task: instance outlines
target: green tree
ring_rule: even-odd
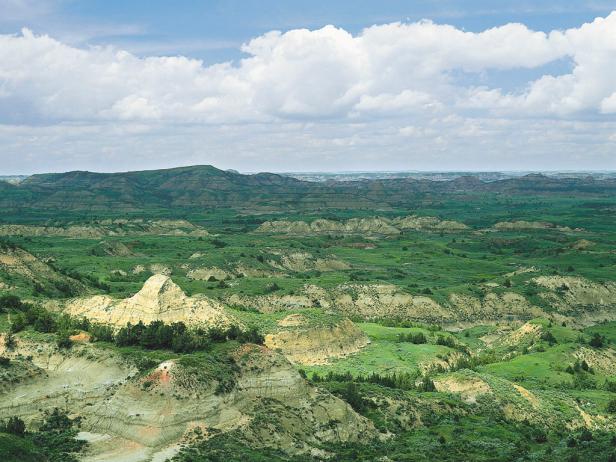
[[[2,423],[0,427],[0,431],[21,437],[24,437],[26,430],[25,424],[23,420],[16,416],[11,416],[7,421]]]
[[[602,348],[604,345],[604,338],[599,333],[595,333],[589,342],[589,345],[594,348]]]
[[[346,386],[341,393],[341,397],[356,411],[361,413],[365,409],[366,405],[364,400],[359,393],[357,385],[353,382],[349,382]]]
[[[14,334],[10,331],[6,333],[4,342],[7,350],[11,350],[16,346],[16,342]]]
[[[0,298],[0,311],[5,310],[3,311],[12,310],[18,310],[22,308],[22,303],[20,298],[14,295],[5,295]]]

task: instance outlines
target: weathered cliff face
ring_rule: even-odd
[[[266,334],[265,343],[268,347],[279,351],[288,359],[294,363],[306,365],[326,364],[332,359],[344,357],[355,353],[369,343],[367,336],[350,321],[346,319],[334,325],[328,326],[302,327],[301,323],[297,325],[284,320],[280,324],[289,327],[276,333]]]
[[[544,298],[559,308],[564,311],[570,311],[582,307],[586,309],[594,308],[599,309],[616,306],[616,282],[597,283],[580,277],[568,276],[540,276],[531,280],[540,287],[550,290],[547,292],[543,293]]]
[[[481,299],[474,297],[465,295],[455,294],[450,295],[449,302],[453,318],[460,320],[488,320],[529,319],[545,315],[545,312],[540,308],[533,305],[523,296],[512,292],[507,292],[500,294],[489,292]]]
[[[256,231],[262,233],[278,233],[304,235],[337,234],[358,234],[397,235],[401,232],[396,228],[390,225],[388,219],[377,217],[370,218],[355,218],[344,221],[336,221],[324,219],[317,219],[310,223],[302,221],[288,221],[284,220],[276,221],[269,221],[261,224]]]
[[[325,289],[312,285],[305,285],[300,293],[293,295],[275,295],[252,296],[233,295],[227,298],[227,303],[237,306],[252,307],[264,312],[290,311],[307,308],[320,308],[349,316],[367,319],[391,318],[426,322],[467,324],[515,320],[527,320],[538,317],[552,317],[569,322],[587,324],[591,320],[616,319],[616,283],[600,284],[574,277],[541,276],[530,280],[543,290],[539,293],[554,309],[549,312],[534,304],[521,294],[513,292],[494,292],[492,287],[485,285],[482,297],[456,293],[449,295],[447,302],[440,303],[428,296],[408,294],[393,284],[345,284],[329,289]]]
[[[110,352],[101,352],[89,345],[76,347],[70,354],[61,354],[50,346],[41,350],[22,344],[11,355],[28,352],[33,355],[33,363],[44,372],[11,389],[0,390],[0,418],[15,414],[30,422],[43,410],[59,406],[82,418],[82,436],[92,442],[85,459],[89,461],[146,461],[158,457],[162,460],[174,454],[182,442],[187,442],[197,427],[206,435],[211,428],[224,432],[239,428],[247,439],[257,445],[273,446],[293,454],[308,453],[321,443],[356,441],[378,435],[371,422],[355,413],[348,404],[326,392],[315,388],[303,379],[282,356],[264,347],[244,344],[233,353],[233,381],[222,393],[219,388],[220,374],[204,374],[199,367],[187,366],[179,361],[165,361],[144,375],[140,375]],[[265,408],[269,417],[265,422],[260,419]]]
[[[228,297],[228,303],[243,306],[252,306],[263,312],[272,312],[314,307],[318,307],[350,316],[360,316],[367,319],[388,317],[410,319],[446,319],[450,316],[446,310],[433,300],[427,297],[415,296],[400,292],[394,285],[375,285],[345,284],[328,290],[312,285],[306,285],[299,295],[271,295],[250,297],[235,295]]]
[[[613,431],[616,426],[616,422],[605,415],[591,415],[583,410],[578,401],[570,396],[552,391],[540,390],[529,390],[522,386],[502,378],[492,377],[467,370],[439,375],[434,381],[435,386],[438,391],[459,395],[461,399],[474,406],[474,412],[481,413],[484,406],[490,409],[499,408],[504,419],[511,422],[530,422],[543,428],[558,429],[565,428],[571,430],[583,428],[604,431]]]
[[[221,267],[215,266],[200,266],[197,260],[202,257],[195,258],[189,263],[183,264],[182,268],[186,270],[186,275],[189,279],[207,281],[222,281],[245,277],[267,278],[272,277],[285,277],[293,273],[300,273],[312,271],[326,272],[331,271],[343,271],[352,268],[349,264],[336,257],[329,255],[316,256],[307,252],[289,252],[278,249],[266,248],[260,253],[261,263],[242,262],[229,263]]]
[[[190,269],[187,273],[187,278],[194,280],[208,281],[213,280],[222,281],[230,279],[234,279],[236,276],[234,273],[217,267],[200,267],[198,268]]]
[[[350,265],[343,261],[332,256],[316,257],[308,252],[292,252],[288,253],[271,249],[270,253],[279,258],[276,259],[271,258],[266,261],[273,268],[283,271],[297,272],[316,271],[326,272],[329,271],[338,271],[350,269]]]
[[[468,226],[460,222],[449,220],[441,220],[435,217],[406,216],[406,217],[397,218],[391,221],[391,224],[397,228],[403,230],[409,229],[416,230],[441,231],[461,231],[469,229]]]
[[[130,298],[120,300],[116,300],[108,296],[97,296],[72,300],[64,307],[67,313],[77,317],[85,317],[93,321],[114,325],[120,327],[125,325],[129,322],[135,324],[142,320],[145,324],[159,320],[166,323],[183,322],[190,325],[227,326],[233,323],[239,324],[224,308],[220,303],[201,295],[189,298],[169,277],[162,274],[156,274],[149,278],[139,292]]]
[[[6,350],[3,338],[0,344],[0,355],[16,360],[20,358],[27,363],[21,369],[31,373],[24,374],[20,381],[0,391],[0,412],[1,416],[18,415],[28,422],[39,417],[42,409],[64,408],[67,403],[81,403],[70,408],[78,413],[93,403],[102,401],[118,386],[136,373],[135,369],[106,354],[78,347],[70,354],[63,354],[53,345],[48,343],[17,340],[17,347],[13,350]]]
[[[99,256],[114,256],[123,257],[135,255],[134,254],[131,249],[125,244],[121,242],[113,241],[101,241],[92,248],[91,251],[92,255]]]
[[[397,286],[384,284],[345,284],[328,290],[309,285],[305,286],[301,294],[280,296],[273,295],[250,297],[243,297],[236,295],[229,297],[228,302],[239,306],[252,306],[264,312],[271,312],[316,307],[334,311],[350,316],[357,316],[367,319],[389,318],[413,320],[427,322],[456,322],[496,320],[511,318],[529,319],[544,314],[542,310],[534,306],[523,297],[514,293],[506,293],[499,295],[489,292],[481,299],[466,295],[452,294],[447,305],[441,305],[428,296],[418,296],[403,292]]]
[[[462,231],[469,228],[462,223],[448,220],[441,220],[435,217],[425,217],[409,216],[400,218],[391,219],[380,217],[355,218],[344,221],[336,221],[324,219],[317,219],[312,222],[280,220],[263,222],[256,231],[262,233],[277,233],[301,235],[352,234],[392,236],[398,235],[403,230],[444,231]]]
[[[476,376],[465,376],[458,374],[448,374],[440,376],[434,380],[434,384],[437,391],[455,394],[459,394],[464,401],[471,404],[476,403],[479,396],[491,393],[490,386],[480,378]]]
[[[164,235],[187,236],[207,236],[208,232],[204,228],[195,225],[185,220],[126,220],[118,219],[116,220],[102,220],[87,224],[68,224],[64,226],[47,226],[25,225],[0,225],[0,236],[20,235],[25,236],[53,236],[79,238],[97,238],[117,236]]]

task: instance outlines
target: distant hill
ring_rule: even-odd
[[[82,171],[33,175],[16,184],[0,182],[0,209],[6,212],[46,210],[59,210],[69,212],[111,212],[122,213],[151,210],[167,210],[171,216],[180,210],[227,208],[239,210],[284,211],[341,208],[376,210],[386,208],[411,206],[419,197],[481,193],[522,194],[570,194],[613,195],[616,191],[616,179],[572,178],[555,178],[538,174],[487,182],[473,176],[461,176],[449,181],[407,178],[348,181],[311,182],[271,173],[241,174],[234,171],[224,171],[208,165],[157,170],[116,173],[97,173]]]

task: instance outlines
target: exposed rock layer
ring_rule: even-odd
[[[304,328],[300,326],[296,328],[283,330],[265,336],[265,344],[272,349],[280,350],[291,362],[307,365],[326,364],[332,359],[344,357],[357,352],[369,343],[367,336],[350,321],[346,319],[333,326],[320,326]],[[290,322],[283,323],[288,326]]]
[[[403,230],[450,231],[461,231],[469,228],[462,223],[451,221],[443,221],[435,217],[427,217],[410,216],[401,218],[390,219],[382,217],[354,218],[344,221],[336,221],[324,219],[318,219],[308,223],[304,221],[290,221],[284,220],[263,222],[256,231],[262,233],[277,233],[303,235],[342,234],[353,234],[394,236],[399,234]]]
[[[199,324],[214,326],[227,326],[233,323],[238,324],[225,310],[220,303],[201,295],[189,298],[169,277],[162,274],[156,274],[149,278],[139,292],[130,298],[119,300],[104,295],[72,300],[66,306],[65,311],[74,316],[87,318],[91,320],[120,327],[125,325],[129,322],[134,324],[141,321],[147,324],[153,321],[160,320],[166,323],[181,322],[194,325]]]

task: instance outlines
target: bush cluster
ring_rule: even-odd
[[[208,350],[212,342],[222,342],[230,340],[236,340],[241,343],[250,343],[263,344],[263,337],[256,328],[252,328],[247,331],[243,331],[237,326],[233,325],[226,329],[215,327],[207,329],[200,328],[190,329],[182,322],[167,324],[161,321],[154,321],[147,325],[142,322],[134,325],[129,323],[112,336],[114,343],[118,346],[138,346],[148,349],[169,349],[179,353],[188,353],[201,350]]]

